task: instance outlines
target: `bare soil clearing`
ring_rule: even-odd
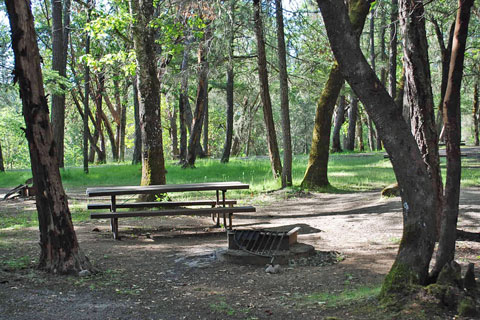
[[[50,276],[34,269],[34,264],[27,262],[25,268],[12,262],[38,258],[38,232],[37,228],[2,230],[0,240],[0,260],[11,261],[0,270],[0,319],[244,319],[324,319],[328,316],[335,316],[341,319],[391,319],[390,314],[368,313],[369,305],[375,305],[374,294],[367,294],[364,299],[353,303],[332,303],[328,294],[339,296],[365,288],[373,290],[380,285],[395,257],[402,230],[401,204],[398,198],[381,199],[379,191],[337,194],[297,193],[293,195],[279,191],[244,201],[257,207],[256,214],[237,214],[234,219],[234,227],[274,228],[279,227],[287,229],[300,226],[299,241],[313,245],[320,252],[336,251],[345,258],[337,263],[324,257],[337,257],[329,254],[318,255],[318,259],[303,260],[282,268],[279,274],[266,274],[263,267],[235,265],[217,260],[214,252],[227,247],[226,235],[222,230],[213,228],[211,219],[199,217],[158,217],[123,219],[120,222],[121,241],[113,241],[107,220],[80,222],[75,226],[81,247],[99,270],[97,274],[85,277],[71,276]],[[462,190],[460,226],[464,230],[480,232],[480,188],[467,188]],[[457,242],[457,260],[463,265],[474,261],[477,273],[480,260],[480,244],[472,242]],[[2,211],[14,215],[16,211],[32,208],[34,201],[11,201],[2,204]],[[69,193],[71,202],[87,206],[82,191]],[[452,319],[452,315],[445,313],[444,319]]]

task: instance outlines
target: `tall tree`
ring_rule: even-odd
[[[461,133],[461,113],[460,108],[461,92],[461,85],[463,74],[463,69],[465,52],[471,8],[473,4],[473,0],[458,0],[458,8],[453,41],[450,62],[448,81],[444,99],[443,110],[447,160],[447,172],[445,188],[445,200],[436,262],[432,273],[434,276],[440,273],[441,269],[448,263],[454,260],[456,237],[456,231],[459,208],[461,169],[460,147]]]
[[[188,141],[187,134],[191,129],[191,121],[188,120],[187,112],[190,110],[188,98],[188,82],[189,76],[188,61],[190,49],[191,48],[190,41],[187,36],[184,42],[183,56],[180,69],[181,77],[181,82],[179,96],[179,115],[180,137],[180,148],[179,161],[182,165],[186,163],[187,155],[187,143]]]
[[[221,161],[222,163],[226,163],[229,161],[232,145],[233,132],[234,116],[234,72],[233,65],[234,43],[234,29],[235,21],[234,17],[235,11],[235,0],[230,0],[230,10],[228,11],[229,21],[229,43],[228,54],[227,73],[226,96],[226,114],[227,118],[226,125],[226,132],[224,146]]]
[[[401,111],[397,106],[369,65],[352,30],[343,1],[331,0],[317,0],[324,20],[332,50],[346,79],[354,91],[358,95],[379,131],[384,143],[385,148],[390,156],[395,174],[400,187],[403,212],[404,229],[398,253],[394,263],[384,282],[381,296],[386,297],[409,290],[412,284],[422,284],[426,282],[428,274],[428,269],[435,243],[435,222],[436,202],[431,181],[418,147],[403,118]]]
[[[331,152],[342,152],[342,150],[340,142],[340,134],[341,128],[345,120],[345,110],[346,104],[345,95],[342,94],[339,99],[337,105],[336,114],[334,124],[333,134],[332,141],[332,145]]]
[[[398,16],[399,18],[398,9],[398,0],[391,0],[390,23],[390,35],[389,68],[389,83],[388,90],[393,99],[396,99],[396,91],[397,79],[396,75],[397,71],[397,56],[398,34]]]
[[[353,151],[355,146],[356,127],[357,123],[358,111],[358,97],[354,94],[352,94],[350,100],[351,100],[349,109],[348,114],[348,126],[345,147],[346,150]]]
[[[53,132],[49,121],[48,104],[44,91],[39,52],[36,40],[37,39],[29,0],[5,0],[11,28],[12,47],[15,57],[15,76],[19,84],[26,127],[25,132],[29,147],[34,185],[37,189],[36,200],[40,233],[40,244],[41,252],[38,267],[52,273],[75,273],[93,268],[79,246],[71,218],[66,195],[62,185],[58,162],[56,147],[53,138]]]
[[[132,164],[136,164],[141,163],[142,159],[142,141],[140,121],[139,106],[139,95],[137,83],[138,83],[136,75],[133,79],[133,83],[132,87],[133,93],[134,117],[135,126],[134,149],[132,159]]]
[[[284,28],[282,0],[275,0],[276,12],[277,34],[278,57],[279,63],[279,74],[280,86],[281,108],[282,129],[283,139],[283,156],[282,183],[282,187],[292,186],[292,151],[289,104],[289,95],[288,78],[286,56],[286,52]]]
[[[83,129],[83,169],[85,173],[89,172],[88,164],[89,160],[88,153],[88,137],[90,134],[88,122],[89,107],[90,85],[90,68],[88,64],[85,64],[85,68],[84,75],[85,79],[84,88],[84,100],[83,102],[84,106]],[[89,0],[87,3],[87,23],[89,23],[91,18],[91,12],[93,9],[93,0]],[[85,53],[86,55],[90,54],[90,35],[87,31],[85,42]]]
[[[4,172],[5,170],[4,163],[3,154],[1,144],[0,142],[0,172]]]
[[[160,84],[157,75],[157,71],[155,45],[155,31],[151,24],[154,14],[154,7],[153,0],[130,0],[130,11],[134,19],[132,26],[132,30],[137,63],[137,76],[139,95],[139,112],[142,142],[142,172],[141,185],[166,184],[161,121],[160,98]],[[147,197],[141,197],[147,199]]]
[[[69,43],[64,38],[68,38],[68,27],[64,26],[64,15],[68,15],[69,11],[64,13],[64,8],[61,0],[52,0],[52,70],[57,71],[60,77],[66,77],[66,50],[65,45]],[[65,92],[55,93],[52,96],[52,107],[51,111],[52,126],[54,133],[55,141],[57,145],[59,161],[60,167],[64,167],[64,143],[65,121]],[[62,85],[61,90],[65,89]],[[70,21],[67,18],[66,21]]]
[[[479,91],[478,86],[479,88],[478,78],[475,82],[474,86],[473,99],[473,112],[472,112],[474,128],[474,142],[475,146],[480,146],[479,135]]]
[[[276,178],[281,177],[282,172],[282,168],[278,146],[272,110],[272,106],[269,88],[265,42],[263,27],[262,14],[260,0],[253,0],[254,12],[254,20],[257,45],[257,55],[258,73],[260,85],[261,97],[263,108],[264,118],[266,130],[267,142],[269,154],[273,175]]]
[[[428,45],[426,36],[425,19],[423,0],[400,0],[400,24],[402,28],[405,40],[404,49],[405,87],[405,96],[404,101],[409,110],[412,132],[417,142],[418,147],[421,152],[430,175],[436,201],[438,205],[436,209],[437,217],[437,229],[439,232],[442,210],[443,186],[440,169],[440,165],[438,149],[438,140],[434,117],[434,103],[431,85],[430,65],[428,55]]]

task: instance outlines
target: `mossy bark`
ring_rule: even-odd
[[[327,81],[317,104],[312,141],[307,168],[301,184],[302,188],[321,188],[329,185],[328,176],[327,177],[330,142],[330,137],[332,118],[334,107],[339,94],[344,82],[344,78],[336,61],[334,62]],[[365,20],[370,8],[369,2],[362,0],[349,0],[349,17],[357,42],[365,24]]]

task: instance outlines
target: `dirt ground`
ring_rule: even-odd
[[[382,199],[378,191],[340,194],[297,193],[293,195],[282,192],[269,193],[244,201],[258,208],[255,214],[236,214],[233,226],[241,228],[301,227],[298,241],[312,245],[320,252],[339,252],[329,260],[321,259],[301,260],[282,267],[279,274],[267,274],[264,266],[238,265],[220,261],[216,257],[216,252],[227,247],[225,231],[213,228],[211,218],[193,217],[159,217],[123,219],[119,221],[122,239],[118,242],[112,239],[107,220],[81,222],[75,225],[81,247],[99,271],[94,275],[84,277],[70,276],[51,276],[35,270],[34,263],[27,261],[26,267],[11,266],[0,271],[0,319],[327,319],[330,315],[342,319],[381,319],[382,315],[368,313],[368,305],[376,303],[373,293],[367,296],[359,303],[332,303],[330,297],[369,288],[378,288],[394,260],[402,230],[401,204],[398,198]],[[34,228],[1,230],[0,259],[12,261],[21,257],[38,258],[38,230]],[[462,191],[459,225],[464,230],[480,232],[480,188],[469,188]],[[480,258],[480,244],[472,242],[458,242],[456,259],[464,266],[469,262],[475,262],[477,275]],[[15,214],[16,209],[33,207],[33,201],[14,201],[3,204],[1,210]],[[81,190],[69,194],[70,202],[85,206],[86,201]],[[452,319],[451,315],[445,314],[445,319]],[[390,318],[386,310],[384,318]]]

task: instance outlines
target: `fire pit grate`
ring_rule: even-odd
[[[296,227],[287,232],[272,231],[266,230],[230,230],[228,233],[229,245],[229,249],[241,250],[251,254],[263,257],[271,258],[270,264],[273,264],[276,255],[281,251],[289,251],[290,245],[297,242],[297,234],[300,227]]]

